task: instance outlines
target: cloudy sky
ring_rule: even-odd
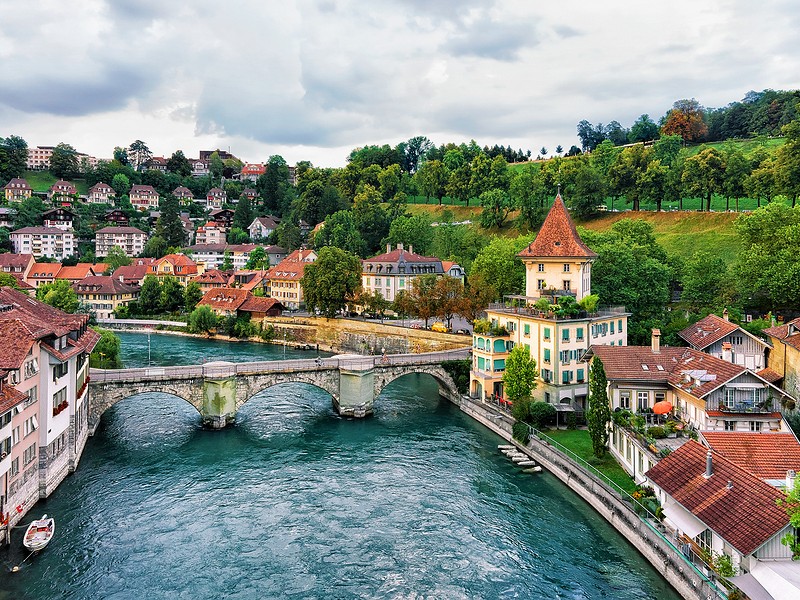
[[[533,150],[576,144],[576,123],[584,118],[594,123],[616,119],[627,127],[643,112],[658,120],[677,98],[696,97],[704,106],[717,107],[742,98],[748,90],[800,88],[800,6],[796,1],[678,0],[657,3],[628,0],[537,2],[530,0],[230,0],[1,0],[0,5],[0,136],[19,134],[32,146],[68,142],[81,151],[102,158],[140,138],[158,155],[169,156],[176,148],[195,158],[200,149],[229,148],[245,161],[261,161],[280,153],[290,164],[306,159],[320,166],[341,166],[353,146],[397,142],[425,134],[436,143],[477,140],[481,145],[499,143]]]

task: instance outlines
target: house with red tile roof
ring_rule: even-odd
[[[251,240],[262,240],[270,237],[280,223],[280,218],[269,215],[262,217],[256,217],[248,227],[248,230]]]
[[[194,201],[194,197],[192,192],[187,187],[183,186],[179,186],[172,191],[172,195],[178,200],[181,205],[187,205]]]
[[[769,372],[768,376],[775,377],[781,384],[783,389],[793,397],[796,402],[800,401],[800,317],[786,323],[765,329],[763,333],[769,337],[772,347],[768,355],[767,369]]]
[[[159,205],[160,197],[157,191],[152,186],[148,185],[134,184],[129,193],[129,200],[134,207],[140,210],[156,209]]]
[[[753,432],[705,431],[700,434],[701,439],[709,448],[763,480],[777,487],[784,487],[788,471],[800,472],[800,443],[792,432],[784,432],[762,435]]]
[[[2,253],[0,256],[0,272],[9,273],[22,280],[26,280],[30,273],[36,263],[33,254]]]
[[[209,221],[197,228],[195,240],[197,245],[221,244],[222,245],[226,244],[226,236],[224,228],[214,221]]]
[[[226,288],[229,286],[229,282],[232,272],[228,271],[221,271],[217,269],[210,269],[194,278],[193,281],[199,285],[204,294],[213,289],[218,288]]]
[[[784,498],[784,493],[721,454],[690,440],[650,469],[646,474],[648,482],[652,484],[665,516],[664,523],[678,540],[685,555],[695,557],[696,562],[704,562],[703,556],[727,555],[738,572],[749,575],[730,578],[734,584],[741,585],[751,597],[772,598],[792,598],[800,596],[800,564],[793,563],[791,550],[780,541],[784,535],[794,533],[785,509],[777,504]]]
[[[12,178],[4,187],[4,194],[6,202],[21,202],[27,198],[31,197],[33,190],[26,180],[22,178]]]
[[[111,204],[116,194],[114,189],[110,185],[103,182],[98,182],[88,190],[87,201],[91,204]]]
[[[50,187],[47,193],[47,198],[54,204],[66,202],[68,204],[77,197],[78,194],[76,186],[70,182],[63,180],[59,180]]]
[[[174,276],[185,286],[198,275],[202,273],[204,269],[199,269],[197,263],[187,256],[179,253],[180,254],[170,254],[156,260],[150,265],[148,274],[159,276]]]
[[[29,284],[35,288],[45,284],[53,283],[62,267],[61,263],[35,263],[31,269],[26,279]]]
[[[99,229],[95,233],[95,253],[97,257],[106,257],[113,247],[118,247],[123,250],[126,256],[131,257],[137,256],[143,253],[148,237],[146,233],[137,228],[126,226],[110,226]]]
[[[253,182],[257,181],[260,176],[266,174],[266,167],[264,164],[256,163],[247,163],[242,168],[240,174],[240,178]]]
[[[721,317],[714,314],[710,314],[682,330],[678,334],[690,347],[707,353],[727,361],[758,371],[765,367],[765,354],[770,345],[729,320],[727,308]]]
[[[310,263],[316,261],[318,255],[312,250],[300,249],[293,252],[274,267],[270,268],[266,277],[269,282],[269,296],[275,298],[288,308],[295,309],[301,308],[304,304],[302,288],[300,282],[303,276],[305,266]]]
[[[362,289],[369,293],[380,293],[388,302],[393,302],[398,292],[403,291],[410,292],[413,287],[414,280],[422,275],[432,274],[441,277],[445,275],[442,261],[435,257],[422,256],[413,252],[413,245],[406,250],[402,244],[398,244],[394,250],[387,243],[386,252],[373,257],[362,260]]]
[[[131,285],[141,286],[145,277],[151,270],[151,266],[157,260],[153,258],[137,258],[132,260],[131,265],[120,266],[113,272],[113,276],[121,282]]]
[[[127,284],[112,276],[99,275],[95,276],[88,276],[77,282],[72,286],[76,293],[81,304],[89,309],[99,319],[113,319],[115,311],[119,308],[127,306],[132,302],[138,299],[140,288],[136,286]]]
[[[215,187],[209,190],[206,195],[206,207],[208,210],[217,209],[221,209],[223,204],[227,202],[227,194],[223,189]]]
[[[109,266],[104,263],[77,263],[76,265],[70,266],[62,266],[57,275],[56,279],[66,280],[74,283],[82,280],[87,277],[99,275],[102,275]]]
[[[47,497],[77,464],[88,436],[88,399],[89,355],[101,336],[88,327],[89,316],[66,314],[11,288],[0,288],[0,370],[9,373],[7,381],[26,397],[20,412],[12,416],[12,428],[19,427],[22,435],[11,443],[11,468],[6,479],[0,477],[7,506],[24,506],[23,513],[12,515],[12,526],[41,498]],[[39,460],[41,454],[47,460]]]
[[[527,347],[539,370],[535,398],[551,403],[561,412],[582,411],[586,408],[589,389],[587,365],[579,359],[591,344],[627,345],[628,315],[624,306],[599,306],[592,313],[577,309],[570,314],[536,308],[537,303],[544,298],[548,306],[558,304],[559,298],[566,297],[579,301],[591,294],[591,266],[597,255],[582,241],[559,193],[533,242],[517,254],[525,267],[525,295],[511,295],[487,308],[484,332],[473,335],[473,358],[470,379],[470,395],[475,398],[504,402],[503,374],[510,351],[515,346]]]
[[[222,287],[209,290],[203,297],[198,304],[210,307],[213,312],[219,316],[241,316],[246,313],[250,315],[252,321],[258,321],[270,316],[279,316],[283,310],[283,306],[276,298],[256,297],[249,291],[237,288]]]

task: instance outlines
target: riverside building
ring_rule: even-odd
[[[487,322],[477,325],[473,337],[473,359],[470,377],[471,397],[505,402],[502,378],[507,357],[515,346],[523,345],[535,361],[539,372],[535,393],[538,399],[554,404],[559,411],[584,411],[587,405],[588,387],[588,367],[579,359],[591,345],[627,346],[628,314],[623,307],[593,307],[589,301],[583,306],[578,304],[591,294],[591,266],[597,255],[583,243],[559,193],[535,240],[518,255],[525,265],[526,277],[525,295],[506,296],[501,303],[491,304],[487,310]]]

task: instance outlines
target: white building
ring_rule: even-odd
[[[117,227],[109,226],[96,231],[95,244],[96,242],[96,249],[95,253],[97,257],[105,257],[114,246],[118,246],[124,251],[127,256],[132,257],[137,256],[143,253],[148,237],[146,233],[134,227]]]
[[[73,231],[65,231],[56,228],[42,227],[28,227],[13,231],[10,235],[15,254],[31,254],[36,258],[46,257],[61,260],[74,254],[76,249]]]

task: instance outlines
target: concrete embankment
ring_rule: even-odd
[[[683,598],[696,600],[725,597],[685,560],[678,550],[659,533],[637,515],[629,503],[608,485],[548,443],[538,438],[532,438],[527,446],[520,445],[512,436],[513,419],[495,408],[463,395],[458,398],[448,398],[464,412],[508,441],[559,479],[583,499],[633,545]]]

